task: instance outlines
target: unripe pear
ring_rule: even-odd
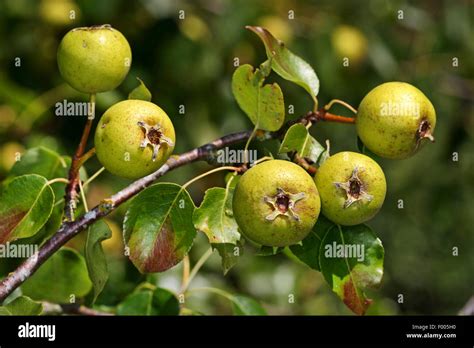
[[[261,245],[280,247],[291,245],[297,243],[306,237],[316,222],[320,211],[320,198],[316,187],[310,175],[299,166],[291,162],[282,160],[270,160],[259,164],[246,171],[240,179],[236,187],[233,198],[233,213],[241,232],[249,239]]]
[[[113,174],[122,177],[132,179],[140,178],[157,170],[169,157],[173,151],[175,143],[175,133],[173,125],[166,113],[159,107],[151,102],[140,100],[126,100],[111,106],[102,116],[97,126],[94,140],[97,156],[102,165]]]
[[[393,159],[403,159],[414,155],[427,140],[434,141],[433,133],[436,125],[436,115],[434,107],[428,98],[417,88],[407,83],[399,82],[388,82],[374,88],[364,97],[358,109],[356,121],[357,133],[364,145],[372,152],[382,157]]]
[[[321,197],[321,208],[322,212],[327,218],[336,223],[342,225],[356,225],[369,220],[377,214],[381,207],[384,201],[386,193],[386,182],[384,174],[379,165],[372,159],[365,155],[353,152],[340,152],[328,158],[318,169],[315,176],[315,182]]]
[[[130,68],[132,56],[130,47],[127,40],[120,32],[108,25],[84,27],[73,29],[66,34],[60,43],[57,54],[58,66],[61,74],[68,84],[80,92],[91,94],[108,91],[113,89],[119,86],[126,76]]]

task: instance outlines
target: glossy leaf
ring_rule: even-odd
[[[251,65],[246,64],[239,67],[235,70],[232,79],[232,90],[235,98],[240,107],[246,114],[255,126],[260,129],[270,131],[275,131],[282,127],[285,116],[285,111],[283,93],[277,83],[263,85],[264,78],[259,68],[255,72]]]
[[[267,315],[265,309],[254,299],[247,296],[239,295],[233,295],[229,298],[232,302],[233,313],[236,315],[243,315],[252,316]]]
[[[320,250],[321,242],[330,229],[338,227],[322,215],[320,215],[315,225],[307,237],[302,240],[300,244],[297,244],[290,246],[290,251],[301,261],[313,269],[319,271],[321,270],[319,262],[319,254]]]
[[[180,308],[178,300],[174,294],[167,290],[160,288],[156,288],[155,290],[147,289],[142,289],[133,293],[126,297],[124,301],[119,304],[117,308],[117,315],[136,315],[141,316],[164,315],[179,315]]]
[[[67,156],[61,156],[55,152],[45,147],[35,147],[27,150],[22,156],[21,160],[15,163],[9,174],[9,178],[27,174],[37,174],[42,176],[49,180],[57,178],[68,178],[68,169],[71,163],[71,158]],[[40,244],[58,230],[59,226],[62,221],[64,208],[64,203],[57,202],[64,197],[65,183],[61,182],[51,184],[56,200],[53,210],[49,219],[39,232],[29,238],[23,239],[18,242],[29,244]],[[80,177],[84,182],[87,178],[87,174],[83,166],[80,170]]]
[[[21,287],[23,294],[30,297],[34,300],[42,300],[57,303],[69,303],[72,295],[77,298],[83,297],[92,289],[92,284],[89,278],[86,263],[83,257],[73,249],[66,248],[62,248],[54,254],[29,278],[25,282]]]
[[[371,302],[364,294],[365,289],[371,287],[376,287],[380,284],[383,273],[383,268],[384,250],[381,242],[370,228],[365,225],[358,225],[354,226],[346,226],[329,229],[321,243],[319,256],[321,271],[324,277],[334,291],[353,312],[359,315],[364,315]]]
[[[128,98],[129,99],[136,99],[140,100],[151,101],[152,97],[151,93],[144,83],[141,79],[137,77],[137,79],[139,82],[139,86],[138,86],[129,93]]]
[[[123,226],[124,239],[129,248],[130,253],[129,258],[141,273],[145,273],[165,271],[180,262],[188,252],[192,245],[196,234],[192,219],[194,204],[187,191],[176,184],[166,183],[158,183],[144,190],[133,199],[126,213]]]
[[[304,60],[287,49],[284,43],[274,37],[267,29],[256,26],[247,26],[246,28],[257,34],[264,44],[268,58],[271,59],[272,65],[272,69],[283,78],[292,82],[304,88],[310,95],[315,102],[319,91],[319,80],[313,68]]]
[[[100,220],[93,224],[88,230],[85,249],[85,255],[88,272],[93,285],[94,292],[93,301],[94,302],[102,291],[108,279],[108,269],[106,257],[102,247],[102,242],[107,239],[111,238],[112,232],[109,227],[104,221]]]
[[[41,303],[34,301],[30,298],[26,296],[20,296],[15,299],[3,307],[0,307],[7,309],[10,315],[19,316],[34,316],[42,314],[43,307]]]
[[[309,133],[306,127],[300,123],[294,125],[289,128],[280,146],[279,153],[285,153],[293,151],[297,152],[300,156],[309,160],[313,163],[317,163],[318,160],[325,150],[325,148],[315,139]]]
[[[23,175],[4,182],[0,187],[0,244],[32,236],[37,233],[46,222],[51,214],[54,202],[54,193],[44,177],[37,175]]]

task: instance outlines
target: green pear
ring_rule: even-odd
[[[233,213],[241,232],[250,240],[262,245],[280,247],[291,245],[299,242],[307,236],[316,222],[320,211],[320,200],[318,191],[310,175],[301,167],[291,162],[282,160],[270,160],[256,165],[245,172],[238,182],[233,197]]]
[[[340,152],[328,158],[318,169],[315,176],[315,182],[321,198],[322,213],[330,220],[341,225],[356,225],[369,220],[375,216],[382,206],[386,195],[386,182],[384,174],[380,166],[372,159],[365,155],[353,152]]]
[[[175,143],[175,133],[173,125],[167,114],[159,107],[151,102],[140,100],[126,100],[111,106],[102,116],[97,126],[94,139],[97,157],[102,165],[111,173],[124,178],[134,179],[142,177],[155,171],[164,164],[173,151]]]
[[[58,66],[61,74],[68,84],[80,92],[91,94],[112,90],[122,83],[130,68],[132,56],[129,44],[125,37],[117,30],[108,25],[83,27],[73,29],[66,34],[60,43],[57,54]]]
[[[407,158],[415,154],[427,140],[434,141],[433,133],[436,125],[436,115],[434,107],[428,98],[417,88],[407,83],[399,82],[388,82],[376,87],[367,94],[360,103],[356,120],[357,133],[364,145],[372,152],[384,158],[397,159]]]

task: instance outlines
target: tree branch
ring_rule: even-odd
[[[62,246],[79,233],[89,227],[96,221],[114,211],[117,207],[143,190],[159,178],[171,170],[196,161],[210,159],[215,151],[224,147],[247,140],[253,131],[243,131],[224,136],[214,141],[179,155],[170,157],[166,163],[155,172],[136,181],[103,201],[91,210],[78,218],[74,221],[67,221],[62,224],[60,228],[38,251],[23,262],[16,269],[0,282],[0,303],[36,271],[42,264]],[[279,138],[291,125],[299,122],[305,124],[309,122],[315,123],[320,120],[335,121],[327,118],[328,113],[322,109],[316,112],[311,112],[297,120],[288,123],[280,130],[276,132],[269,132],[264,139],[275,138]]]
[[[355,117],[348,117],[336,115],[330,113],[324,109],[321,109],[316,112],[311,112],[311,116],[317,121],[319,120],[333,122],[340,123],[353,124],[357,121]]]
[[[68,176],[69,183],[66,185],[65,192],[65,205],[64,210],[67,221],[74,221],[74,212],[79,186],[79,171],[83,163],[95,153],[95,148],[86,153],[84,159],[83,157],[95,115],[95,94],[91,94],[89,105],[89,114],[79,144],[73,157]]]
[[[198,160],[206,159],[214,151],[229,145],[244,141],[250,136],[251,131],[244,131],[227,135],[212,142],[177,156],[173,156],[161,167],[157,171],[134,182],[109,198],[104,200],[97,206],[74,221],[68,221],[64,222],[58,231],[34,254],[18,266],[19,267],[0,282],[0,303],[13,291],[27,279],[56,251],[76,235],[88,227],[101,218],[107,215],[114,210],[121,204],[129,199],[150,185],[156,180],[171,170]]]

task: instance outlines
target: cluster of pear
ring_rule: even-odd
[[[175,133],[173,125],[167,114],[156,104],[142,100],[126,100],[111,106],[102,116],[97,126],[94,139],[97,157],[103,166],[112,173],[125,178],[134,179],[150,174],[160,168],[172,153],[175,145]],[[74,28],[66,34],[59,45],[57,56],[58,65],[62,76],[72,87],[83,93],[94,94],[111,90],[120,85],[128,74],[131,64],[132,56],[130,46],[125,37],[117,30],[108,25]]]
[[[233,214],[242,233],[249,239],[262,245],[273,246],[288,246],[299,242],[306,237],[316,223],[320,213],[338,225],[356,225],[367,221],[375,216],[383,204],[386,193],[386,182],[384,173],[379,165],[371,158],[363,154],[352,152],[340,152],[328,158],[318,169],[314,178],[298,165],[288,161],[278,160],[269,160],[256,165],[245,172],[236,186],[233,198]],[[153,103],[141,100],[126,100],[113,105],[102,116],[97,126],[94,140],[98,159],[107,170],[118,176],[133,179],[148,175],[162,166],[172,153],[175,145],[175,132],[171,120],[161,108]],[[367,148],[378,156],[393,159],[407,158],[415,154],[427,139],[432,140],[436,119],[434,107],[426,96],[412,85],[401,82],[389,82],[376,87],[365,96],[360,104],[356,117],[356,124],[358,136]],[[72,87],[84,93],[95,94],[116,88],[127,76],[131,63],[131,49],[126,39],[120,32],[108,25],[72,29],[65,35],[58,49],[58,63],[61,74]]]
[[[282,247],[298,243],[307,236],[316,223],[320,212],[334,223],[342,225],[355,225],[363,223],[374,217],[383,205],[387,187],[384,172],[377,162],[367,155],[349,151],[337,153],[328,158],[318,169],[313,178],[297,164],[280,160],[272,160],[258,164],[246,172],[239,181],[234,194],[233,203],[234,216],[242,232],[251,240],[263,245]],[[433,141],[433,133],[436,122],[436,115],[432,103],[420,90],[409,84],[401,82],[389,82],[376,87],[365,96],[360,104],[356,117],[356,124],[358,136],[366,147],[378,156],[391,159],[403,159],[414,155],[427,139]]]

